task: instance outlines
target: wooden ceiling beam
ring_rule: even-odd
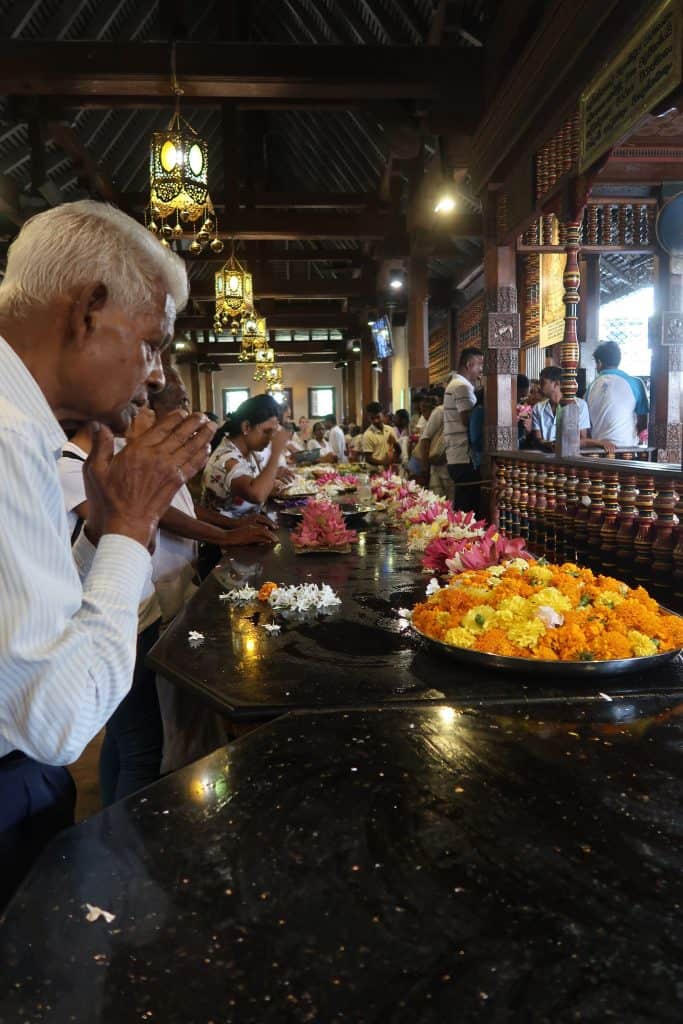
[[[362,278],[341,280],[318,278],[309,281],[291,280],[275,280],[254,275],[254,293],[257,304],[263,299],[283,300],[298,299],[334,300],[343,298],[360,297],[367,294],[369,288],[375,286]],[[198,301],[211,300],[215,298],[214,276],[190,280],[191,298]]]
[[[293,312],[282,312],[268,316],[268,328],[272,330],[279,329],[297,330],[318,329],[356,329],[358,325],[358,315],[338,312],[330,313],[306,313],[294,310]],[[181,315],[176,322],[177,331],[194,330],[213,330],[213,317],[210,313],[206,315]]]
[[[186,105],[196,97],[212,97],[216,99],[338,99],[373,98],[406,99],[439,97],[443,90],[475,92],[482,60],[464,50],[455,62],[448,51],[418,46],[402,46],[399,58],[389,47],[375,46],[268,45],[266,60],[263,48],[239,43],[177,43],[176,54],[177,79],[182,83]],[[80,42],[43,43],[2,39],[0,43],[0,93],[22,95],[169,97],[167,43],[138,43]]]
[[[377,193],[351,192],[270,192],[241,190],[236,197],[236,207],[251,209],[353,209],[378,208],[379,202]],[[122,199],[129,208],[144,208],[149,203],[149,191],[129,192],[122,195]],[[215,208],[219,210],[224,209],[226,203],[225,196],[211,196]]]
[[[222,239],[269,240],[293,240],[380,239],[391,233],[405,233],[403,220],[396,221],[386,215],[368,212],[343,214],[309,212],[303,213],[278,210],[241,211],[230,219],[229,228],[221,227],[218,233]]]
[[[126,204],[119,195],[109,174],[99,163],[87,146],[82,142],[73,128],[67,124],[52,121],[47,124],[46,133],[73,162],[77,174],[86,181],[91,191],[99,195],[107,201],[120,205],[125,208]]]
[[[358,251],[326,247],[315,250],[308,249],[281,251],[265,251],[260,258],[265,262],[312,263],[322,263],[335,262],[344,263],[348,268],[357,269],[363,267],[367,261],[367,257]],[[179,254],[190,263],[202,263],[221,264],[225,263],[229,253],[225,251],[221,254],[205,253],[198,257],[194,256],[186,250]],[[257,272],[259,268],[258,264],[253,265],[247,260],[249,267],[253,272]],[[237,255],[239,259],[246,260],[244,254],[238,251]]]

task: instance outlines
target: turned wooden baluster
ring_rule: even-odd
[[[513,490],[512,475],[513,463],[506,460],[505,491],[505,498],[506,506],[504,519],[505,521],[505,532],[508,537],[513,536],[512,520],[513,518]]]
[[[554,554],[554,561],[561,562],[565,560],[564,550],[565,544],[565,518],[567,507],[567,475],[566,468],[561,465],[556,467],[556,500],[554,520],[555,545]]]
[[[518,462],[513,462],[511,468],[512,487],[511,504],[511,521],[510,528],[512,537],[520,537],[520,466]]]
[[[537,469],[535,463],[530,463],[528,470],[528,518],[529,524],[528,545],[529,551],[534,551],[537,538]]]
[[[556,549],[555,530],[556,502],[556,470],[554,466],[548,466],[546,469],[546,510],[545,514],[546,528],[545,554],[548,559],[554,562]]]
[[[588,521],[591,501],[589,494],[591,485],[590,470],[581,468],[579,472],[579,481],[577,487],[577,509],[574,524],[574,534],[577,564],[587,566],[588,546]]]
[[[547,474],[545,464],[541,463],[537,468],[536,491],[536,549],[539,555],[544,556],[546,552],[547,530],[546,508],[547,504],[546,484]]]
[[[617,537],[619,510],[619,494],[620,486],[618,470],[603,470],[604,484],[604,515],[600,532],[600,539],[599,556],[601,564],[601,572],[606,575],[612,576],[616,575],[617,561]]]
[[[520,463],[519,466],[519,522],[520,535],[525,541],[525,546],[528,546],[529,534],[529,480],[528,478],[529,472],[527,463]]]
[[[596,572],[602,572],[600,553],[601,539],[600,534],[605,512],[603,471],[595,470],[591,472],[590,495],[591,503],[587,526],[588,539],[587,544],[587,565]]]
[[[675,511],[677,500],[676,485],[673,480],[660,482],[653,505],[656,518],[652,531],[652,546],[651,595],[663,605],[670,604],[674,591],[674,582],[673,578],[675,541],[674,539]]]
[[[562,560],[576,563],[575,528],[575,519],[578,507],[579,498],[577,490],[579,480],[577,468],[570,466],[567,470],[566,495],[566,508],[564,516],[564,541],[562,553]]]
[[[674,566],[673,605],[676,610],[683,610],[683,486],[679,485],[678,502],[676,508],[676,513],[679,521],[676,530],[676,541],[673,554]]]
[[[616,564],[615,575],[626,582],[632,581],[634,577],[634,560],[635,556],[634,543],[637,530],[637,514],[636,503],[637,497],[636,476],[631,473],[621,474],[619,496],[620,510],[617,520],[616,549]]]
[[[650,476],[639,476],[639,489],[636,504],[638,511],[638,528],[634,543],[635,554],[634,563],[634,575],[636,583],[645,587],[649,585],[651,577],[652,555],[652,530],[654,523],[654,478]]]
[[[505,466],[503,460],[499,458],[495,464],[496,485],[495,492],[495,503],[498,527],[502,533],[504,530],[505,489]]]

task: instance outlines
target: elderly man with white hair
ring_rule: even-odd
[[[6,274],[0,286],[0,820],[0,906],[52,833],[73,821],[74,787],[67,768],[99,731],[130,688],[135,657],[138,601],[150,571],[150,548],[161,518],[179,487],[205,464],[214,427],[201,415],[172,414],[114,456],[113,434],[123,432],[149,393],[164,387],[161,353],[172,337],[175,313],[186,304],[188,288],[183,262],[130,217],[104,204],[87,201],[57,207],[28,220],[10,248]],[[56,463],[69,430],[92,422],[93,444],[86,466],[89,518],[72,552]]]

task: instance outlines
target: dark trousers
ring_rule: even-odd
[[[163,740],[163,731],[154,671],[146,667],[145,662],[149,651],[158,638],[160,622],[156,622],[138,635],[136,661],[131,689],[107,723],[100,758],[100,786],[103,805],[107,806],[129,795],[159,779]]]
[[[461,464],[448,464],[448,473],[455,484],[454,509],[466,512],[471,511],[478,515],[481,501],[481,478],[480,471],[475,469],[470,462]]]
[[[0,759],[0,912],[5,905],[44,847],[57,832],[73,824],[77,789],[67,768],[43,765],[17,751]]]

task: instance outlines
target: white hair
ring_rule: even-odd
[[[91,200],[84,200],[61,205],[36,215],[26,222],[9,249],[5,275],[0,284],[0,312],[16,316],[26,315],[31,307],[45,304],[74,288],[92,283],[104,283],[110,299],[128,312],[143,312],[161,293],[170,294],[178,311],[186,305],[189,290],[186,270],[182,259],[163,246],[144,226],[113,206]]]

